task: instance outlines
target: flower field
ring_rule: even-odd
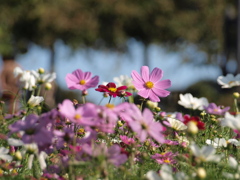
[[[9,114],[4,111],[5,102],[0,102],[0,120],[1,124],[0,139],[0,179],[64,180],[184,180],[215,179],[219,180],[230,179],[240,179],[239,151],[240,141],[240,116],[238,106],[239,92],[234,92],[233,97],[233,107],[224,107],[224,104],[217,104],[204,97],[194,97],[191,93],[180,94],[178,102],[173,102],[189,110],[188,115],[181,112],[167,112],[161,109],[161,99],[172,95],[168,89],[171,85],[171,80],[165,79],[163,71],[156,67],[152,71],[146,66],[142,66],[140,70],[132,70],[131,77],[124,75],[114,78],[113,82],[99,84],[99,76],[77,69],[65,77],[67,87],[71,90],[77,90],[81,92],[81,103],[74,99],[66,99],[48,112],[43,111],[46,97],[40,95],[42,90],[49,91],[56,77],[56,73],[47,73],[41,68],[36,71],[23,70],[19,68],[14,69],[14,74],[21,83],[21,91],[15,98],[22,103],[19,109],[16,105],[14,112]],[[231,88],[235,86],[240,86],[240,75],[235,76],[229,74],[225,76],[221,76],[216,80],[221,88]],[[94,88],[104,98],[108,100],[108,104],[103,104],[101,100],[98,104],[88,102],[88,92],[89,88]],[[119,104],[113,103],[113,98],[119,98],[123,101]],[[136,104],[135,100],[137,95],[141,104]]]

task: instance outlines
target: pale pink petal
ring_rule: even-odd
[[[137,83],[145,84],[143,83],[145,83],[142,78],[137,71],[133,70],[131,74],[131,76],[134,82],[135,81]]]
[[[76,89],[76,85],[79,83],[79,79],[78,81],[77,77],[72,74],[67,74],[66,78],[65,78],[67,85],[69,89]]]
[[[154,102],[160,102],[160,100],[158,96],[151,90],[149,93],[149,99]]]
[[[166,89],[170,87],[171,87],[171,82],[168,78],[167,80],[157,81],[159,82],[154,83],[154,87],[158,89]]]
[[[67,99],[63,101],[63,103],[58,105],[59,109],[59,112],[68,118],[72,118],[75,114],[75,109],[72,102],[69,100]]]
[[[84,80],[89,80],[91,78],[92,74],[91,72],[85,72],[84,75]]]
[[[147,88],[145,87],[143,82],[142,84],[138,82],[133,82],[134,87],[138,90],[140,90],[138,91],[142,90]]]
[[[96,87],[98,85],[99,81],[99,76],[95,76],[89,80],[86,85],[87,88]]]
[[[169,91],[162,89],[152,88],[152,91],[158,96],[162,97],[166,97],[171,93]]]
[[[149,80],[149,70],[148,66],[143,66],[141,67],[141,71],[142,79],[146,82],[150,81]]]
[[[72,74],[76,76],[79,80],[83,80],[84,78],[84,74],[82,70],[80,69],[78,69],[72,72]]]
[[[145,118],[143,118],[146,124],[151,124],[153,120],[153,115],[152,111],[147,108],[145,108],[142,114],[142,116]]]
[[[149,97],[150,89],[144,89],[146,90],[142,90],[138,92],[138,95],[144,98],[148,98]]]
[[[144,142],[146,140],[147,136],[147,131],[143,130],[142,130],[138,132],[138,135],[141,142]]]
[[[163,71],[162,70],[158,68],[154,68],[150,75],[150,79],[149,80],[155,84],[156,82],[160,80],[163,76]]]

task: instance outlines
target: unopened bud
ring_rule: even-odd
[[[153,102],[149,100],[146,102],[146,105],[151,109],[153,109],[157,107],[158,105],[158,103],[157,102]]]
[[[124,124],[120,121],[117,122],[119,127],[122,127],[123,125]]]
[[[42,68],[39,68],[38,71],[39,74],[44,74],[45,72],[46,71]]]
[[[45,90],[51,90],[52,88],[52,87],[51,83],[46,83],[45,86]]]
[[[88,91],[87,90],[83,90],[82,92],[82,96],[87,96],[88,95]]]
[[[197,169],[197,176],[201,179],[205,179],[207,175],[205,169],[201,167]]]
[[[198,128],[195,122],[191,121],[187,124],[188,128],[189,129],[187,129],[189,133],[193,134],[197,134],[198,132]]]
[[[109,94],[105,92],[103,93],[103,97],[109,97]]]
[[[21,161],[22,159],[22,155],[20,151],[16,151],[15,156],[14,154],[14,158],[18,161]]]
[[[234,98],[238,99],[240,96],[240,94],[238,92],[234,92],[233,95]]]
[[[158,112],[162,111],[161,110],[161,108],[159,107],[155,107],[154,110]]]

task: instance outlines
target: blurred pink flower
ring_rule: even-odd
[[[90,88],[96,87],[99,82],[99,78],[98,76],[94,76],[92,79],[92,73],[90,72],[84,72],[80,69],[78,69],[74,71],[73,70],[72,74],[67,74],[66,78],[66,82],[69,89],[75,89],[82,90],[80,91],[86,90]]]
[[[87,103],[83,105],[76,108],[74,106],[73,102],[67,99],[65,99],[62,104],[60,104],[58,105],[59,109],[59,112],[68,119],[72,122],[77,124],[80,125],[88,125],[89,123],[89,119],[96,116],[97,114],[96,110],[95,112],[96,107],[95,104],[89,103]]]
[[[162,134],[163,127],[159,122],[155,122],[153,118],[153,114],[149,109],[145,108],[143,112],[143,114],[136,105],[132,104],[131,107],[134,113],[132,117],[133,119],[133,120],[128,122],[132,130],[137,133],[137,135],[141,142],[143,142],[147,139],[148,135],[150,136],[158,142],[161,143],[165,142],[164,141],[164,137]]]
[[[212,114],[219,115],[223,115],[231,108],[229,107],[225,107],[225,108],[222,106],[218,106],[214,103],[210,103],[208,106],[204,106],[204,110],[205,109],[207,113]]]
[[[158,68],[154,68],[150,75],[149,74],[149,70],[148,66],[142,66],[141,69],[141,75],[139,75],[139,73],[134,70],[132,71],[131,75],[133,79],[133,83],[135,87],[138,91],[138,95],[139,95],[144,98],[148,98],[152,101],[154,102],[158,102],[160,101],[159,97],[165,97],[169,95],[171,93],[168,91],[164,89],[171,87],[171,81],[167,79],[167,80],[158,81],[162,78],[163,74],[163,72],[162,70]]]
[[[178,154],[170,152],[165,152],[167,153],[156,154],[151,156],[152,159],[155,159],[158,164],[175,164],[177,161],[173,158]]]
[[[122,142],[127,145],[130,145],[135,143],[135,140],[134,139],[129,137],[125,135],[121,135],[119,136]]]

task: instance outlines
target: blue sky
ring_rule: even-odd
[[[134,40],[128,41],[129,53],[120,54],[122,53],[107,51],[98,51],[90,49],[88,51],[83,49],[73,52],[59,40],[55,45],[56,51],[56,61],[55,70],[57,74],[57,78],[56,80],[60,87],[67,89],[65,81],[65,75],[77,69],[81,69],[84,71],[89,71],[96,75],[100,75],[100,84],[104,81],[108,82],[113,81],[113,77],[124,75],[130,75],[132,70],[135,70],[139,72],[143,62],[143,48],[142,44]],[[197,60],[195,61],[202,61],[206,58],[206,54],[202,52],[197,52],[194,47],[187,50],[183,54],[168,52],[159,46],[155,45],[151,45],[149,50],[150,68],[151,70],[155,67],[161,68],[164,72],[163,79],[170,79],[172,82],[172,87],[168,89],[171,91],[178,90],[184,90],[192,84],[200,80],[207,79],[216,80],[221,73],[220,69],[216,66],[196,66],[192,64],[186,64],[180,63],[184,55]],[[41,67],[48,71],[49,71],[49,60],[50,54],[48,50],[35,45],[32,45],[28,52],[23,55],[19,55],[16,60],[21,65],[24,70],[36,70]],[[100,92],[95,92],[91,90],[92,95]]]

